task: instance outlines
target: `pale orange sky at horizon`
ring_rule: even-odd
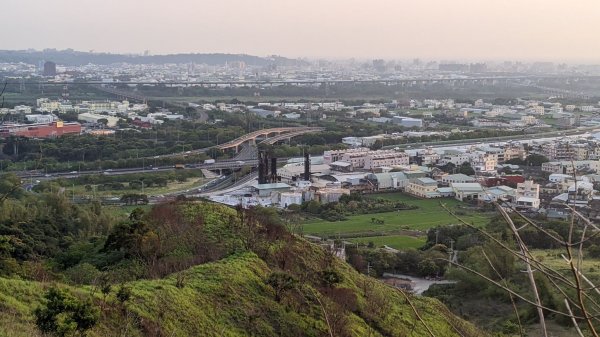
[[[140,53],[148,49],[153,54],[189,52],[209,53],[213,52],[244,53],[263,56],[276,54],[289,57],[330,58],[360,58],[460,60],[540,60],[600,63],[600,48],[595,39],[600,30],[600,0],[559,1],[555,0],[422,0],[417,1],[393,0],[301,0],[169,0],[4,0],[2,7],[3,18],[0,27],[4,33],[0,49],[48,48],[104,51],[117,53]]]

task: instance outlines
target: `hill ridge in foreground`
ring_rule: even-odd
[[[265,282],[272,271],[266,263],[253,253],[242,253],[219,261],[186,269],[184,287],[177,287],[178,275],[172,275],[162,279],[133,281],[127,284],[131,292],[131,298],[121,306],[114,294],[107,296],[105,304],[102,294],[90,287],[74,287],[61,284],[60,287],[75,295],[83,297],[92,295],[95,303],[102,308],[99,323],[89,332],[88,336],[116,336],[124,334],[128,336],[329,336],[329,330],[323,312],[326,312],[335,336],[430,336],[425,327],[416,317],[404,294],[377,281],[359,274],[340,261],[334,264],[344,280],[333,289],[316,289],[309,285],[300,285],[298,291],[292,291],[285,295],[280,302],[275,301],[273,289]],[[37,282],[0,278],[0,336],[31,336],[37,334],[32,310],[40,305],[44,291],[50,285]],[[471,324],[454,316],[438,300],[408,295],[411,304],[415,306],[423,320],[436,336],[480,336],[485,335]],[[371,298],[367,300],[361,286],[367,286]],[[351,293],[356,296],[355,304],[351,299]]]
[[[159,259],[146,259],[144,263],[168,265],[176,272],[128,282],[123,285],[114,284],[107,296],[103,294],[99,286],[74,286],[65,284],[0,278],[0,337],[40,336],[35,324],[34,310],[43,304],[46,290],[56,285],[69,295],[91,300],[100,313],[97,323],[86,336],[272,336],[351,337],[401,336],[478,337],[486,335],[470,323],[455,316],[438,300],[406,294],[358,272],[348,264],[334,256],[332,252],[289,233],[283,226],[252,213],[248,214],[218,204],[185,202],[159,205],[148,214],[148,233],[160,233],[152,237],[160,237],[163,246]],[[213,261],[189,267],[180,255],[193,251],[205,257],[205,250],[212,252]],[[118,296],[123,286],[127,288],[129,296]]]

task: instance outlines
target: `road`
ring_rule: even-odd
[[[191,155],[205,153],[212,149],[224,150],[234,148],[240,146],[261,136],[267,136],[273,133],[277,133],[281,135],[287,134],[291,137],[297,136],[306,133],[322,131],[324,130],[324,128],[316,127],[285,127],[281,128],[273,128],[257,130],[234,139],[225,143],[210,147],[188,151],[184,153],[176,153],[154,156],[144,157],[147,159],[153,159],[177,157],[184,155]]]
[[[554,131],[531,134],[523,135],[516,135],[495,137],[454,140],[441,141],[421,142],[416,142],[384,146],[383,149],[389,149],[398,148],[402,149],[409,148],[421,148],[429,146],[434,146],[438,147],[442,146],[475,144],[484,142],[487,143],[501,141],[505,141],[530,140],[544,138],[564,136],[570,136],[600,131],[597,126],[592,127],[587,127],[569,130],[559,131]]]
[[[384,273],[383,276],[386,277],[391,277],[410,281],[412,287],[411,291],[416,294],[421,295],[427,290],[428,290],[431,285],[438,284],[454,284],[458,281],[446,280],[435,280],[427,279],[400,274],[396,274]]]
[[[501,141],[518,140],[528,140],[554,137],[571,136],[600,131],[597,127],[585,127],[571,130],[548,132],[519,136],[510,136],[483,138],[461,140],[426,142],[417,142],[385,146],[384,148],[397,148],[409,149],[420,148],[428,146],[439,146],[466,145]],[[162,167],[144,168],[127,168],[107,170],[76,171],[45,174],[44,172],[36,171],[24,171],[12,172],[23,178],[32,179],[41,179],[74,178],[83,175],[101,174],[116,175],[155,172],[162,172],[175,170],[174,166],[160,166]],[[245,166],[258,166],[258,160],[252,156],[242,156],[244,157],[218,161],[212,164],[187,164],[185,168],[194,169],[221,170],[226,169],[236,169]],[[293,136],[292,132],[291,134],[281,135],[281,139],[286,136]],[[276,139],[281,140],[279,136],[269,139],[271,140]],[[280,158],[281,162],[289,158]],[[181,156],[181,154],[176,155]]]
[[[257,180],[258,174],[254,172],[241,178],[232,185],[225,189],[215,190],[216,191],[203,192],[192,194],[192,196],[203,197],[207,197],[211,196],[224,194],[232,192],[240,189],[244,187],[251,186]]]

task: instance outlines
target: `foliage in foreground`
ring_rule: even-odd
[[[150,221],[144,225],[140,221],[140,214],[133,214],[131,224],[111,230],[113,237],[107,241],[106,249],[120,251],[124,259],[139,259],[147,265],[164,266],[155,270],[157,279],[140,279],[113,287],[97,282],[90,286],[72,286],[56,283],[62,298],[71,303],[89,303],[100,312],[97,323],[87,331],[87,336],[249,336],[429,336],[428,328],[438,336],[482,336],[482,332],[453,315],[437,300],[411,296],[358,273],[328,250],[314,245],[290,235],[266,213],[245,212],[205,203],[183,203],[152,211],[155,221],[168,220],[162,228]],[[35,327],[36,318],[33,308],[51,308],[49,298],[44,299],[44,293],[51,294],[50,283],[0,278],[0,336],[34,336],[39,333]],[[190,259],[180,268],[169,262],[178,253],[176,241]],[[188,263],[195,261],[195,251],[209,263],[188,267]],[[213,245],[219,255],[205,256],[204,251]],[[199,241],[187,235],[189,230],[203,235]],[[155,251],[147,251],[144,242],[150,242]],[[173,270],[172,274],[162,277],[163,270]],[[70,322],[71,333],[78,330]],[[176,219],[184,226],[175,228]]]

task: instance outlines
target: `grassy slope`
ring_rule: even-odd
[[[134,281],[127,284],[133,295],[123,306],[115,297],[115,288],[105,300],[99,291],[88,286],[78,287],[58,284],[79,297],[92,297],[97,306],[103,308],[99,323],[88,335],[93,336],[328,336],[327,325],[318,298],[326,309],[330,321],[336,321],[350,332],[347,336],[429,336],[423,324],[418,322],[404,294],[356,271],[346,263],[327,254],[325,250],[302,239],[290,237],[289,240],[268,242],[264,247],[265,261],[252,252],[240,253],[218,261],[186,269],[184,287],[177,288],[177,276],[173,275],[160,279]],[[0,278],[0,336],[37,336],[32,312],[41,302],[49,283]],[[436,336],[484,336],[474,326],[454,316],[436,299],[409,296],[410,300]],[[235,234],[229,231],[237,213],[229,207],[209,203],[186,203],[181,209],[185,217],[203,216],[204,231],[209,230],[223,240],[237,240]],[[276,302],[273,289],[265,282],[271,273],[281,267],[300,281],[297,289],[286,293],[280,303]],[[334,289],[321,288],[321,271],[330,268],[336,270],[344,280]],[[342,291],[347,296],[337,298],[334,291]]]
[[[158,280],[144,280],[130,283],[133,297],[126,305],[130,316],[136,318],[136,323],[128,324],[113,295],[108,298],[106,307],[99,325],[91,331],[90,336],[115,336],[127,329],[127,336],[149,335],[156,329],[169,336],[245,336],[254,334],[260,336],[278,336],[280,331],[287,331],[289,335],[304,335],[325,336],[327,332],[320,307],[312,304],[303,309],[301,313],[274,301],[273,292],[264,282],[271,271],[267,264],[252,253],[246,253],[212,263],[189,268],[184,288],[175,287],[176,280],[173,276]],[[38,306],[46,284],[0,278],[0,336],[35,336],[35,329],[31,312]],[[411,336],[427,336],[428,334],[421,323],[416,322],[414,314],[401,293],[375,281],[370,287],[390,300],[383,315],[378,318],[379,331],[387,335],[400,336],[408,334],[415,324],[415,331]],[[452,316],[445,307],[433,299],[411,296],[411,301],[417,308],[420,314],[437,336],[459,336],[448,322],[459,328],[464,336],[482,336],[473,326]],[[359,308],[365,306],[365,299],[360,286],[368,279],[340,261],[335,261],[335,268],[343,274],[344,281],[339,287],[349,288],[358,295]],[[360,309],[355,313],[350,313],[348,324],[354,336],[367,336],[368,325],[360,316]],[[308,249],[305,261],[322,258],[322,250],[303,242],[297,243]],[[90,288],[75,288],[62,285],[72,292],[85,296],[90,294]],[[304,286],[303,294],[309,297],[311,292],[309,286]],[[101,303],[101,297],[96,291],[95,302]],[[375,331],[374,336],[383,335]]]

